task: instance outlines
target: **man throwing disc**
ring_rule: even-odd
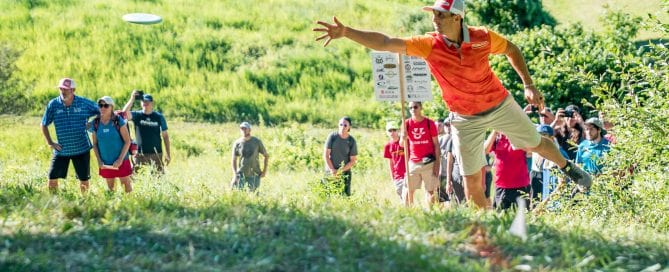
[[[460,162],[459,167],[464,176],[466,197],[480,208],[489,208],[490,204],[485,197],[482,182],[482,172],[485,161],[483,146],[486,129],[495,129],[506,135],[515,148],[538,153],[545,158],[556,163],[569,178],[586,188],[591,186],[591,177],[572,163],[567,161],[549,139],[541,137],[528,117],[494,74],[489,64],[488,56],[492,54],[504,54],[524,84],[524,94],[527,101],[541,109],[544,107],[543,96],[535,87],[519,48],[511,42],[484,27],[471,27],[464,24],[465,8],[463,0],[437,0],[433,6],[427,6],[422,9],[432,13],[432,20],[435,31],[424,35],[405,38],[390,37],[383,33],[360,30],[346,26],[334,17],[334,24],[321,21],[316,22],[323,27],[314,28],[313,31],[325,33],[316,41],[326,39],[325,46],[335,39],[345,37],[368,48],[383,51],[389,51],[423,58],[428,62],[432,74],[437,81],[442,91],[442,98],[454,115],[452,121],[454,150]]]

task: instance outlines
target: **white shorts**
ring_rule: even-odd
[[[541,138],[540,134],[536,131],[536,126],[531,121],[527,115],[515,101],[510,93],[505,100],[489,112],[479,115],[463,115],[455,113],[451,113],[450,120],[451,118],[453,141],[453,148],[459,163],[460,170],[463,175],[470,175],[475,174],[480,171],[482,167],[486,165],[484,146],[486,129],[494,129],[506,135],[514,149],[523,149],[536,147],[540,144]]]

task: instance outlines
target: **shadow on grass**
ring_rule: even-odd
[[[89,209],[73,210],[72,206],[63,207],[66,222],[76,221],[83,222],[74,227],[69,223],[53,223],[55,229],[54,234],[42,233],[19,233],[12,235],[0,235],[0,271],[94,271],[123,270],[260,271],[406,271],[410,270],[429,271],[485,271],[485,260],[458,254],[449,255],[444,253],[455,252],[456,245],[437,245],[398,242],[372,233],[373,228],[349,223],[331,214],[306,214],[300,210],[278,205],[272,202],[246,203],[241,200],[225,200],[204,208],[192,208],[181,205],[176,202],[164,203],[146,201],[118,212],[114,217],[109,217],[103,204]]]

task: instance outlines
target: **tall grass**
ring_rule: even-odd
[[[171,121],[169,131],[173,144],[173,160],[163,177],[155,178],[145,171],[135,175],[133,194],[108,194],[103,181],[93,172],[92,191],[85,196],[79,193],[72,171],[57,195],[47,193],[45,175],[48,166],[49,152],[40,135],[37,118],[0,117],[0,242],[0,270],[62,271],[95,270],[180,270],[207,271],[233,270],[386,271],[486,271],[529,267],[533,270],[641,270],[648,267],[666,268],[669,264],[668,234],[636,221],[625,221],[625,215],[610,214],[605,226],[599,220],[577,215],[588,205],[574,204],[571,212],[549,213],[539,216],[528,215],[528,240],[524,242],[508,233],[514,214],[482,213],[467,209],[427,209],[420,203],[414,208],[401,208],[389,178],[386,161],[380,157],[385,137],[381,131],[354,129],[352,135],[357,138],[360,150],[360,163],[354,168],[352,197],[322,196],[313,187],[322,177],[321,151],[329,130],[299,124],[274,128],[255,126],[251,132],[264,141],[269,151],[271,167],[257,194],[230,191],[230,149],[239,132],[235,124],[219,125]],[[418,191],[418,204],[424,200]]]

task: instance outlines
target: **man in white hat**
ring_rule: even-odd
[[[58,188],[58,179],[65,179],[67,175],[70,160],[73,163],[77,177],[80,181],[80,190],[85,193],[89,187],[90,171],[90,152],[92,145],[87,133],[87,122],[89,118],[101,113],[96,103],[88,99],[75,95],[76,85],[74,81],[70,78],[64,78],[59,81],[58,88],[61,94],[49,102],[43,116],[41,123],[41,129],[46,142],[53,151],[48,177],[48,188],[54,193]],[[52,139],[48,127],[52,123],[54,123],[57,138],[57,142]]]
[[[398,131],[399,127],[396,122],[388,122],[386,126],[386,132],[390,140],[384,145],[384,158],[388,158],[391,177],[392,180],[401,203],[404,203],[403,197],[406,184],[405,179],[406,171],[405,154],[404,147],[400,143],[400,139]]]
[[[243,122],[239,125],[242,136],[233,144],[232,151],[232,162],[233,178],[231,184],[233,188],[240,189],[247,189],[254,192],[259,187],[261,178],[264,178],[267,172],[268,162],[269,156],[261,140],[251,135],[251,125],[247,122]],[[264,157],[262,169],[260,168],[259,157],[260,153]]]
[[[443,99],[453,114],[451,122],[453,134],[453,149],[462,162],[459,167],[464,176],[466,196],[480,208],[490,208],[490,203],[485,197],[482,184],[483,168],[486,164],[482,145],[486,129],[496,129],[507,135],[514,147],[538,153],[549,160],[556,162],[567,176],[585,188],[591,186],[591,177],[575,165],[564,158],[549,139],[541,137],[528,117],[494,74],[489,64],[488,57],[492,54],[504,54],[524,84],[525,99],[542,110],[544,106],[543,95],[536,89],[519,48],[511,42],[485,27],[470,27],[464,23],[465,5],[463,0],[438,0],[432,5],[422,9],[432,13],[432,21],[435,31],[424,35],[407,38],[394,38],[378,32],[360,30],[346,26],[334,17],[334,24],[318,21],[319,27],[312,30],[325,33],[315,40],[326,39],[325,47],[334,39],[345,37],[374,50],[387,51],[421,57],[427,61],[432,74],[441,87]]]

